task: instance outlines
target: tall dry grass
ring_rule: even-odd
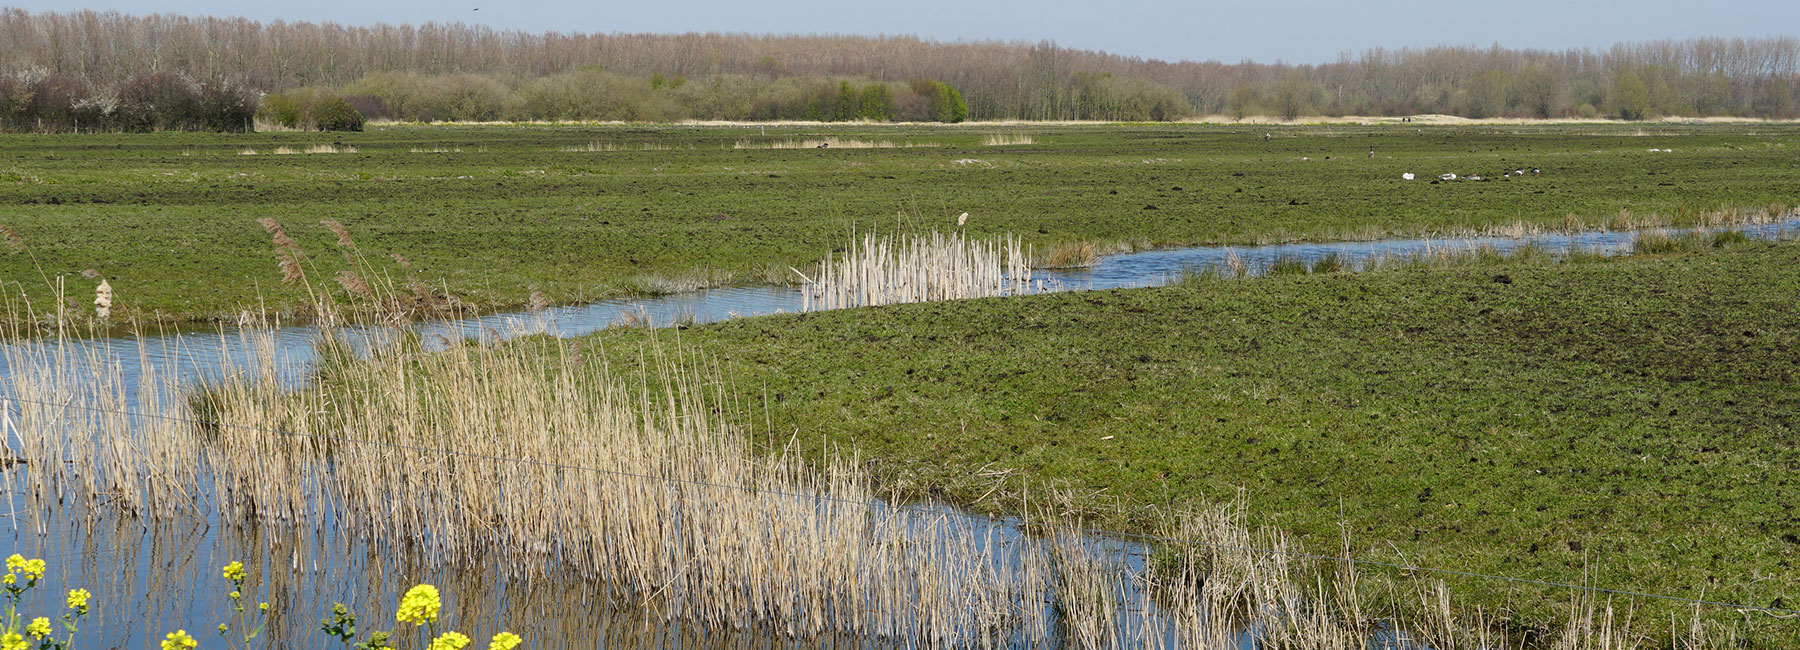
[[[988,136],[984,141],[984,146],[1007,146],[1028,145],[1035,144],[1034,138],[1028,134],[1012,134],[997,134]]]
[[[1031,292],[1032,254],[1016,237],[1006,235],[987,240],[975,240],[960,232],[942,233],[935,231],[925,234],[877,236],[873,232],[852,240],[846,250],[834,259],[827,258],[810,274],[795,270],[802,278],[803,310],[812,310],[1014,295]]]

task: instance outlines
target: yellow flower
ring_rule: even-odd
[[[511,650],[522,643],[522,639],[518,635],[508,632],[501,632],[493,637],[490,643],[488,650]]]
[[[427,584],[420,584],[408,590],[402,599],[396,614],[397,622],[410,622],[416,625],[423,625],[437,620],[441,604],[439,592],[434,586]]]
[[[270,606],[269,602],[261,602],[258,607],[259,611],[265,612],[269,610]]]
[[[223,567],[223,574],[225,578],[234,581],[240,581],[244,579],[245,575],[243,564],[238,561],[233,561]]]
[[[192,650],[197,647],[198,642],[183,629],[181,629],[173,633],[169,633],[161,644],[161,650]]]
[[[241,599],[241,592],[233,590],[235,591],[230,592],[229,596],[233,601]]]
[[[1,577],[0,578],[0,583],[7,585],[14,585],[16,582],[16,574],[8,573]]]
[[[86,589],[74,589],[69,592],[67,598],[67,605],[69,609],[75,610],[80,614],[86,614],[88,607],[88,601],[91,595]]]
[[[470,643],[471,639],[467,636],[457,632],[449,631],[439,636],[430,643],[428,650],[461,650]]]
[[[24,557],[18,553],[14,553],[5,560],[6,566],[9,572],[15,572],[22,568],[26,561]]]
[[[45,573],[46,567],[45,561],[41,559],[31,559],[24,562],[22,573],[28,578],[34,580],[41,579]]]
[[[28,650],[29,646],[22,636],[16,632],[11,632],[0,636],[0,650]]]
[[[34,639],[42,639],[51,633],[50,620],[46,617],[35,617],[26,628],[26,632]]]

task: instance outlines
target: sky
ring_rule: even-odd
[[[1383,3],[1309,0],[1219,3],[1146,0],[1071,2],[1063,0],[967,0],[960,2],[825,0],[674,0],[522,2],[518,0],[308,0],[304,2],[245,2],[241,0],[166,0],[154,3],[111,0],[0,0],[29,11],[112,10],[135,14],[154,13],[237,16],[259,20],[330,21],[348,24],[461,22],[528,31],[664,33],[713,32],[797,34],[914,35],[937,40],[1053,41],[1062,46],[1156,59],[1321,63],[1374,47],[1462,45],[1544,49],[1605,48],[1616,42],[1703,37],[1761,37],[1800,33],[1800,2],[1789,0],[1638,0],[1631,2],[1576,0],[1420,0]]]

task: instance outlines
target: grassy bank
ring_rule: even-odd
[[[1060,126],[396,126],[354,134],[288,133],[0,136],[0,222],[18,236],[0,244],[0,278],[16,282],[43,307],[59,277],[84,306],[102,277],[116,292],[113,320],[229,318],[259,300],[281,309],[307,302],[301,289],[281,284],[276,249],[257,219],[275,218],[311,257],[315,278],[329,278],[345,267],[324,218],[348,225],[379,273],[407,285],[414,279],[486,308],[523,305],[536,285],[552,303],[717,283],[791,280],[786,265],[814,261],[843,242],[851,228],[947,226],[966,210],[971,235],[1018,234],[1040,248],[1077,240],[1134,246],[1342,239],[1459,231],[1520,222],[1552,226],[1694,220],[1711,210],[1794,203],[1796,127],[1785,125],[1494,125],[1447,127],[1387,124],[1371,126],[1064,125]],[[1429,183],[1441,172],[1500,179],[1503,171],[1537,167],[1543,174],[1477,183]],[[777,148],[814,141],[837,144],[824,148]]]
[[[1793,449],[1800,403],[1800,246],[1744,243],[1733,249],[1557,264],[1543,261],[1193,283],[1175,287],[900,306],[732,321],[685,331],[684,340],[724,359],[775,430],[814,450],[855,446],[888,477],[967,504],[1009,511],[1002,482],[1065,483],[1094,501],[1125,504],[1103,516],[1105,525],[1148,530],[1163,505],[1244,497],[1262,523],[1293,531],[1312,549],[1334,549],[1345,523],[1358,557],[1779,607],[1800,605],[1799,453]],[[1517,585],[1472,581],[1458,586],[1488,605],[1507,603],[1540,619],[1559,617]],[[1637,625],[1669,630],[1671,607],[1642,602]],[[613,331],[595,337],[617,349],[640,333]],[[1794,638],[1779,622],[1752,614],[1751,620]]]

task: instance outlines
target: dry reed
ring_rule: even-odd
[[[984,146],[1004,146],[1027,145],[1035,144],[1035,141],[1031,135],[1027,134],[995,134],[987,137],[984,142]]]
[[[110,315],[113,302],[113,291],[108,281],[102,280],[96,288],[94,302],[96,317],[101,320],[106,320]]]
[[[872,233],[852,242],[837,259],[825,259],[812,275],[795,270],[802,278],[803,310],[831,309],[904,303],[1016,295],[1031,293],[1031,254],[1015,236],[1000,236],[988,241],[972,240],[959,231],[946,234],[935,231],[924,235],[878,236]]]
[[[133,387],[105,346],[7,345],[3,393],[19,400],[6,408],[32,512],[58,507],[106,508],[148,521],[256,522],[245,531],[340,531],[362,543],[399,550],[450,573],[473,569],[492,583],[557,577],[559,589],[609,598],[709,629],[754,630],[785,639],[844,638],[910,647],[1230,648],[1364,649],[1378,630],[1397,630],[1433,648],[1521,647],[1516,624],[1460,608],[1443,582],[1401,576],[1388,583],[1412,604],[1405,610],[1377,611],[1364,577],[1346,562],[1304,555],[1279,531],[1248,526],[1243,500],[1222,508],[1177,512],[1141,567],[1121,560],[1121,543],[1077,532],[1066,501],[1054,499],[1037,519],[1051,525],[1045,538],[1009,533],[950,512],[886,506],[852,454],[811,466],[754,432],[736,419],[744,410],[722,370],[705,358],[656,342],[628,354],[641,361],[620,368],[570,342],[540,338],[429,353],[403,339],[374,342],[366,359],[338,336],[319,340],[319,381],[298,391],[281,379],[293,372],[270,330],[243,330],[226,350],[216,384],[186,395],[151,362]],[[1613,617],[1611,604],[1574,598],[1553,650],[1645,648],[1652,641]],[[1695,617],[1671,643],[1683,648],[1724,647],[1733,635]]]

